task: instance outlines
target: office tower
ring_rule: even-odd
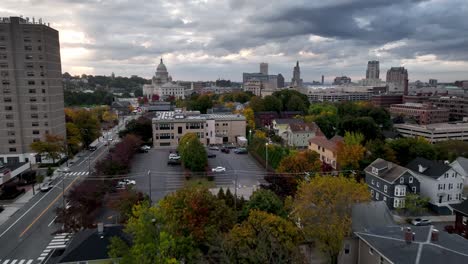
[[[350,84],[351,82],[351,78],[346,76],[342,76],[340,77],[336,77],[334,80],[333,85],[343,85]]]
[[[366,79],[371,79],[376,80],[374,79],[379,79],[380,70],[379,67],[379,61],[368,61],[368,64],[366,74]]]
[[[64,109],[64,99],[62,81],[59,35],[58,31],[39,21],[24,19],[20,17],[6,17],[0,19],[0,76],[1,80],[0,87],[0,160],[6,163],[35,162],[35,157],[30,148],[32,142],[43,140],[46,134],[51,134],[66,137]]]
[[[293,70],[293,77],[291,81],[291,86],[295,88],[301,88],[302,86],[302,79],[300,77],[300,68],[298,60],[296,64],[296,65]]]
[[[268,75],[268,63],[266,63],[262,62],[261,64],[260,62],[260,73],[264,75]]]
[[[402,93],[406,95],[408,94],[408,74],[407,70],[403,67],[393,67],[387,71],[386,82],[390,93]]]
[[[438,80],[436,79],[429,79],[429,84],[432,86],[437,86],[438,84]]]
[[[324,85],[324,75],[322,75],[321,80],[321,84]]]
[[[277,79],[277,88],[284,88],[285,86],[285,80],[283,76],[281,75],[283,74],[278,74]]]

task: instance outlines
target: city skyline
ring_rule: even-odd
[[[355,81],[365,78],[367,61],[379,60],[382,74],[392,67],[404,66],[408,71],[410,81],[436,79],[442,82],[467,79],[468,57],[465,51],[468,39],[463,33],[468,27],[468,22],[464,18],[468,5],[465,1],[415,1],[405,0],[393,1],[391,5],[381,1],[328,1],[324,3],[310,3],[306,1],[266,4],[266,1],[193,1],[185,3],[179,1],[146,3],[142,1],[127,2],[46,0],[37,2],[2,1],[0,16],[17,16],[41,18],[60,32],[63,72],[78,74],[109,75],[113,72],[122,76],[138,75],[149,79],[154,73],[161,55],[177,80],[212,80],[220,78],[240,81],[244,72],[256,72],[259,62],[268,62],[270,74],[282,73],[286,80],[290,80],[295,62],[299,59],[301,66],[301,75],[305,82],[319,81],[324,74],[328,84],[337,76],[347,75]]]

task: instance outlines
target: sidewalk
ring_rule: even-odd
[[[4,224],[5,222],[28,202],[34,197],[32,188],[28,188],[30,189],[27,191],[12,202],[10,201],[4,203],[4,202],[0,201],[0,202],[3,206],[5,210],[0,213],[0,225]],[[36,194],[41,191],[40,190],[40,185],[35,185],[35,192]]]

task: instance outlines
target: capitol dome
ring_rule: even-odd
[[[163,62],[162,57],[160,63],[157,68],[157,72],[167,72],[167,69]]]

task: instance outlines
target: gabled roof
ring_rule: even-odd
[[[401,226],[394,226],[390,227],[379,227],[371,229],[365,232],[354,232],[358,237],[377,251],[392,263],[411,264],[420,264],[429,263],[433,264],[464,263],[468,263],[468,241],[460,236],[455,234],[451,234],[439,230],[439,237],[437,241],[431,241],[431,234],[433,230],[433,226],[418,227],[412,226],[411,231],[415,233],[415,240],[408,245],[404,239],[404,228]]]
[[[352,230],[356,232],[357,231],[366,231],[372,228],[379,227],[394,226],[395,223],[386,203],[383,201],[374,201],[372,202],[360,203],[353,205],[352,210]]]
[[[123,232],[123,226],[117,225],[112,226],[105,226],[103,234],[98,233],[97,229],[86,229],[78,232],[74,236],[59,262],[60,263],[77,262],[84,261],[109,259],[108,252],[108,247],[110,244],[110,238],[115,236],[119,237],[130,245],[130,239],[128,235]]]
[[[309,142],[317,145],[333,152],[335,152],[337,151],[338,143],[343,141],[342,137],[338,136],[336,136],[329,140],[324,136],[317,136],[310,139],[309,138]]]
[[[459,157],[453,162],[458,162],[458,163],[460,166],[465,172],[466,174],[468,171],[468,159],[464,157]]]
[[[378,158],[363,170],[368,174],[378,177],[388,182],[392,183],[405,173],[409,171],[407,168],[401,166],[383,159]],[[375,174],[372,170],[373,167],[378,169],[379,170],[378,174]]]
[[[293,123],[289,124],[289,127],[292,132],[315,132],[317,136],[322,135],[324,135],[323,134],[318,126],[313,122],[309,123]]]
[[[300,119],[288,118],[281,118],[277,119],[274,119],[273,121],[278,124],[285,124],[300,123],[304,123],[304,121]]]
[[[446,172],[451,169],[451,167],[444,163],[440,161],[435,161],[424,159],[426,158],[417,157],[406,165],[406,167],[414,172],[430,177],[436,179],[443,175]],[[424,169],[422,170],[424,171],[420,171],[420,168]]]

